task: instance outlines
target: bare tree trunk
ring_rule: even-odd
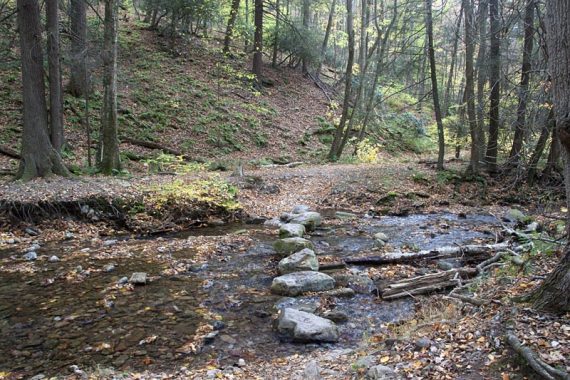
[[[279,38],[280,20],[281,16],[280,7],[280,0],[276,0],[275,7],[276,14],[275,17],[275,34],[272,58],[272,67],[277,67],[277,59],[279,43]]]
[[[20,166],[16,175],[17,179],[28,180],[38,177],[43,177],[55,174],[67,176],[69,173],[63,164],[58,152],[52,147],[48,133],[48,120],[43,70],[43,55],[41,35],[40,12],[37,0],[18,0],[17,3],[20,40],[22,83],[23,105],[23,123],[21,155]]]
[[[302,17],[302,21],[303,27],[305,32],[308,31],[309,26],[310,10],[310,0],[303,0]],[[309,73],[307,60],[305,56],[306,54],[302,57],[302,72],[305,77]]]
[[[76,97],[81,97],[87,95],[90,91],[90,81],[89,74],[85,63],[87,55],[87,33],[86,10],[86,5],[85,0],[70,0],[70,15],[71,53],[70,82],[69,80],[68,90],[70,94]],[[85,83],[85,78],[87,78],[87,83]]]
[[[480,151],[481,132],[477,123],[475,111],[474,86],[474,76],[473,59],[474,55],[473,10],[472,0],[463,0],[463,4],[465,20],[465,48],[466,52],[465,65],[465,98],[467,102],[467,117],[469,122],[471,138],[471,150],[470,163],[467,171],[475,175],[479,173],[481,160]]]
[[[252,70],[253,74],[255,74],[258,86],[261,86],[262,67],[263,33],[263,0],[255,0],[255,7],[254,20],[255,26],[254,43],[253,66]]]
[[[237,16],[239,10],[240,0],[232,0],[232,3],[229,17],[225,36],[224,41],[223,52],[227,55],[230,51],[230,46],[233,36],[233,32]]]
[[[432,4],[432,0],[425,0],[426,10],[426,30],[428,38],[428,54],[429,58],[432,87],[432,94],[434,105],[434,109],[438,132],[438,153],[437,170],[444,170],[445,141],[443,124],[439,98],[437,77],[433,36]]]
[[[454,42],[452,51],[450,68],[445,91],[444,100],[443,115],[444,117],[448,116],[450,103],[451,94],[451,90],[453,83],[456,62],[457,60],[457,54],[459,42],[461,24],[463,16],[463,5],[462,3],[457,20]]]
[[[59,152],[64,144],[63,98],[62,80],[61,73],[59,26],[59,12],[57,0],[46,0],[46,12],[48,57],[49,73],[49,93],[50,107],[49,111],[50,127],[50,138],[53,148]]]
[[[548,115],[548,119],[541,131],[541,133],[537,142],[533,153],[529,162],[529,166],[527,176],[527,181],[530,185],[534,184],[537,174],[537,166],[546,146],[547,141],[551,131],[554,127],[554,111],[552,107]]]
[[[524,134],[526,123],[526,112],[528,97],[530,77],[530,73],[532,68],[531,59],[533,49],[534,35],[534,22],[535,0],[528,0],[526,6],[524,21],[524,36],[523,53],[521,73],[521,80],[519,90],[519,96],[517,112],[517,118],[514,126],[515,132],[511,151],[509,157],[509,164],[515,166],[519,161],[523,143]]]
[[[322,68],[323,63],[325,59],[326,52],[334,19],[334,13],[336,5],[336,0],[332,0],[331,8],[330,9],[326,29],[324,38],[323,43],[321,47],[321,52],[318,67],[316,73],[316,77],[319,78]]]
[[[490,0],[491,39],[490,48],[490,73],[489,71],[491,90],[490,98],[489,125],[489,137],[485,161],[487,165],[487,169],[489,173],[497,173],[498,138],[500,121],[499,109],[500,105],[500,87],[501,83],[500,76],[500,65],[501,61],[500,54],[500,36],[501,30],[499,6],[498,0]]]
[[[104,26],[104,40],[102,56],[103,66],[103,84],[104,90],[99,147],[98,158],[98,165],[102,173],[107,174],[112,174],[121,168],[117,130],[117,59],[118,17],[117,13],[118,9],[118,0],[104,0],[105,9]]]
[[[355,48],[355,42],[353,20],[352,0],[346,0],[347,18],[348,48],[348,56],[345,80],[345,89],[343,105],[343,109],[340,121],[335,131],[334,138],[327,158],[332,161],[339,159],[340,148],[342,143],[343,135],[349,113],[351,90],[352,92],[352,74],[354,62]]]
[[[479,160],[482,161],[485,153],[485,127],[486,123],[485,114],[485,101],[486,95],[485,86],[488,80],[488,62],[487,47],[488,31],[487,27],[489,11],[488,4],[488,0],[480,0],[478,10],[479,24],[478,22],[479,38],[479,49],[475,65],[477,77],[477,86],[476,93],[477,99],[476,112],[477,124],[479,132],[479,140],[477,143]]]
[[[567,43],[570,39],[570,3],[566,0],[550,0],[547,4],[547,41],[549,56],[549,67],[552,80],[552,91],[556,121],[564,159],[564,168],[567,203],[570,207],[570,85],[570,47]],[[570,244],[565,249],[564,256],[553,271],[532,295],[534,299],[534,308],[562,314],[570,311]],[[567,233],[570,232],[570,213],[567,224]]]
[[[545,167],[542,173],[542,177],[551,177],[554,173],[558,173],[562,172],[560,165],[561,150],[560,143],[558,136],[558,132],[554,121],[552,133],[550,146],[549,153]]]

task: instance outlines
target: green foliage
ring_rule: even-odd
[[[212,176],[208,179],[186,182],[179,180],[157,186],[151,189],[145,197],[145,204],[157,213],[160,214],[166,211],[175,210],[181,211],[201,204],[205,204],[214,208],[229,212],[236,211],[242,207],[237,200],[237,188],[224,181],[217,176]]]
[[[192,162],[186,162],[183,157],[162,153],[161,153],[154,157],[144,160],[144,164],[148,169],[149,173],[172,172],[179,174],[185,174],[197,172],[205,170],[205,165],[200,163]]]
[[[356,157],[357,155],[358,162],[365,163],[378,163],[378,155],[380,151],[380,147],[369,139],[366,138],[357,144],[357,152]]]

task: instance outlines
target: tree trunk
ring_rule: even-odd
[[[438,132],[438,153],[437,170],[444,170],[445,141],[443,124],[439,98],[437,77],[433,36],[432,4],[432,0],[425,0],[426,10],[426,25],[428,40],[428,51],[430,66],[430,70],[432,86],[432,95]]]
[[[488,62],[487,47],[488,31],[487,27],[489,11],[488,4],[488,0],[480,0],[478,10],[479,24],[478,22],[479,38],[479,48],[475,65],[477,78],[477,85],[476,94],[477,100],[476,111],[477,125],[479,133],[479,140],[477,142],[479,162],[482,162],[485,152],[485,131],[486,121],[484,113],[485,110],[486,96],[485,86],[488,79]]]
[[[556,122],[564,159],[564,169],[567,203],[570,207],[570,75],[570,46],[568,42],[570,38],[570,3],[566,0],[550,0],[547,4],[547,41],[549,56],[549,67],[552,80],[552,92],[556,117]],[[570,245],[567,245],[562,259],[555,268],[533,294],[534,302],[534,307],[538,309],[562,314],[570,311]],[[570,230],[570,213],[567,222],[567,235]]]
[[[447,80],[447,84],[445,90],[444,100],[443,115],[445,117],[447,117],[449,113],[450,100],[451,96],[451,91],[453,83],[456,62],[457,60],[457,54],[459,42],[461,24],[463,16],[463,5],[462,3],[457,20],[455,31],[455,35],[454,42],[452,50],[451,61],[449,73]]]
[[[103,85],[104,89],[98,159],[98,165],[102,173],[107,174],[112,174],[121,169],[117,131],[117,73],[118,17],[117,13],[118,9],[118,0],[104,0],[105,9],[104,26],[104,39],[102,56],[103,66]]]
[[[333,23],[334,19],[334,13],[336,5],[336,0],[332,0],[331,8],[330,9],[326,29],[324,39],[321,48],[321,52],[318,67],[316,73],[317,80],[321,73],[323,63],[325,59],[328,43],[330,36]]]
[[[304,32],[307,33],[309,27],[310,9],[310,0],[303,0],[302,12],[302,21]],[[303,43],[305,46],[304,53],[302,59],[302,71],[303,75],[307,76],[309,72],[308,67],[308,63],[306,57],[306,50],[308,47],[304,41]]]
[[[464,96],[467,102],[467,117],[469,122],[471,139],[471,148],[470,163],[467,171],[474,174],[479,174],[481,157],[480,155],[481,149],[479,145],[481,140],[481,131],[477,123],[475,110],[474,87],[474,75],[473,60],[474,54],[473,11],[472,0],[463,0],[464,15],[465,21],[465,48],[466,52],[465,63],[465,91]]]
[[[272,66],[273,68],[277,67],[277,59],[279,43],[279,36],[280,20],[281,16],[280,9],[280,1],[276,0],[275,7],[275,13],[276,11],[275,20],[275,30],[274,41],[272,57]]]
[[[46,12],[48,57],[49,73],[49,100],[50,138],[53,148],[59,152],[64,144],[63,98],[63,94],[61,72],[60,49],[59,16],[58,0],[46,0]]]
[[[352,88],[352,75],[355,51],[355,44],[353,20],[352,0],[346,0],[347,18],[348,48],[348,55],[345,79],[345,89],[343,105],[343,109],[340,121],[335,131],[334,138],[327,158],[332,161],[339,159],[340,148],[342,143],[343,135],[349,113],[350,99]]]
[[[558,136],[558,132],[554,121],[552,130],[551,135],[552,133],[551,139],[549,153],[545,167],[542,173],[542,177],[550,177],[554,175],[554,173],[561,173],[562,171],[560,164],[561,151],[560,142]]]
[[[489,75],[491,88],[489,118],[489,137],[485,161],[487,165],[487,169],[489,173],[497,173],[498,138],[500,119],[499,113],[500,99],[500,36],[501,30],[499,4],[499,0],[490,0],[489,4],[490,8],[491,37],[490,50],[490,66]]]
[[[240,0],[232,0],[232,3],[229,17],[225,36],[224,41],[223,52],[227,55],[230,51],[230,46],[233,36],[233,32],[237,16],[239,10]]]
[[[28,180],[37,177],[43,177],[55,174],[67,176],[69,174],[58,153],[51,145],[48,132],[48,120],[43,70],[43,57],[39,6],[37,0],[17,0],[20,41],[22,82],[23,106],[23,123],[21,157],[20,166],[16,175],[17,179]]]
[[[87,55],[87,34],[86,11],[86,5],[85,0],[71,0],[70,5],[70,32],[71,36],[70,79],[68,87],[68,91],[72,96],[79,97],[87,95],[90,91],[90,81],[89,74],[85,63]]]
[[[530,159],[528,167],[527,177],[527,181],[530,185],[534,184],[537,174],[537,169],[539,161],[544,151],[550,133],[554,126],[554,111],[552,107],[548,115],[546,122],[542,128],[541,133],[537,142],[533,153]]]
[[[526,121],[526,111],[528,99],[530,77],[530,73],[532,68],[531,59],[533,49],[534,35],[534,22],[535,0],[528,0],[526,6],[524,21],[524,35],[523,56],[521,72],[521,79],[519,91],[519,96],[517,112],[517,118],[514,127],[515,132],[511,151],[509,157],[510,166],[516,166],[519,161],[522,148]]]
[[[263,34],[263,0],[255,0],[255,4],[254,21],[255,25],[254,42],[253,66],[252,71],[256,78],[257,83],[258,87],[261,87],[262,66]]]

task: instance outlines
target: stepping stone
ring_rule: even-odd
[[[289,308],[282,310],[279,316],[277,324],[277,331],[282,337],[299,342],[334,342],[338,341],[339,337],[338,329],[335,323],[327,319],[305,312]]]
[[[331,277],[323,273],[311,271],[304,271],[291,273],[275,278],[271,286],[271,291],[275,294],[287,296],[296,296],[305,292],[316,292],[330,290],[334,288],[335,284],[335,280]]]

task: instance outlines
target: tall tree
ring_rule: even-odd
[[[262,61],[263,39],[263,0],[255,0],[254,19],[255,28],[254,37],[254,43],[253,64],[252,71],[256,78],[257,84],[259,88],[261,83],[262,67],[263,63]]]
[[[521,79],[519,87],[519,94],[517,112],[517,117],[514,126],[515,132],[512,146],[509,157],[510,164],[514,166],[519,162],[520,154],[522,149],[526,120],[526,112],[528,99],[530,76],[532,67],[531,60],[533,50],[534,36],[534,24],[535,0],[527,0],[524,19],[524,33],[523,54],[521,72]]]
[[[323,42],[321,47],[321,51],[319,59],[318,67],[316,71],[316,77],[319,78],[322,68],[323,63],[325,59],[326,52],[331,32],[332,27],[334,20],[334,14],[337,0],[333,0],[330,7],[328,19],[324,37]]]
[[[352,83],[355,48],[355,41],[353,21],[353,7],[352,0],[346,0],[347,20],[346,25],[348,37],[348,56],[345,77],[345,88],[343,104],[343,108],[339,124],[336,129],[331,147],[328,154],[328,159],[332,161],[339,159],[346,124],[349,114],[351,91],[352,93]]]
[[[17,3],[20,40],[23,105],[23,125],[21,151],[21,161],[16,177],[23,180],[27,180],[37,177],[43,177],[55,174],[67,176],[69,173],[63,164],[60,155],[51,144],[48,132],[48,120],[43,69],[43,55],[41,34],[40,13],[38,0],[18,0]]]
[[[70,77],[69,83],[67,88],[70,94],[76,97],[84,96],[88,94],[90,86],[89,74],[87,70],[86,60],[87,54],[87,34],[86,5],[85,0],[71,0],[69,13],[71,42]]]
[[[499,0],[489,0],[491,31],[491,37],[489,57],[490,64],[489,71],[489,76],[491,88],[490,98],[489,123],[489,136],[485,160],[487,166],[487,170],[491,173],[497,173],[498,138],[500,119],[499,111],[500,103],[501,69],[500,44],[501,25],[499,7]]]
[[[477,146],[479,149],[478,156],[483,159],[485,152],[485,129],[486,124],[485,109],[487,101],[486,98],[488,94],[485,87],[488,80],[488,51],[487,47],[489,38],[487,25],[489,21],[489,7],[488,0],[479,0],[478,13],[478,21],[479,47],[475,64],[476,76],[476,111],[477,125],[479,133],[479,139]]]
[[[103,65],[103,85],[104,89],[98,157],[98,165],[102,173],[111,174],[121,169],[117,131],[118,127],[117,112],[117,70],[118,26],[118,0],[104,0],[105,11],[104,22],[104,37],[102,57]]]
[[[224,40],[223,52],[227,55],[230,51],[230,46],[233,36],[233,32],[237,16],[239,10],[240,0],[232,0],[231,8],[229,17],[227,25],[226,32]]]
[[[467,103],[467,116],[470,128],[471,142],[471,146],[470,163],[468,168],[468,172],[475,174],[479,173],[481,158],[481,137],[482,131],[480,130],[476,120],[474,84],[474,21],[472,0],[463,0],[463,5],[465,24],[465,90],[464,97]]]
[[[50,140],[55,150],[60,151],[64,143],[63,99],[60,52],[59,14],[58,0],[46,0],[47,45],[48,49],[49,81],[49,122]]]
[[[570,44],[570,3],[566,0],[549,0],[547,4],[547,41],[549,56],[549,69],[552,81],[552,91],[557,129],[562,148],[564,160],[564,167],[566,194],[566,200],[570,209],[570,64]],[[566,244],[563,258],[534,293],[534,306],[538,309],[559,313],[565,313],[570,311],[570,244]],[[567,221],[567,234],[570,234],[570,212]]]
[[[437,170],[444,170],[445,141],[443,124],[442,120],[442,116],[439,99],[437,75],[435,57],[433,30],[432,7],[432,0],[425,0],[426,10],[426,30],[428,38],[428,51],[430,66],[430,70],[432,86],[432,95],[438,132],[438,153]]]
[[[279,43],[280,18],[281,18],[280,5],[280,0],[276,0],[275,5],[275,25],[274,40],[272,58],[272,67],[277,67],[277,59]]]
[[[302,22],[304,31],[307,32],[309,27],[310,9],[310,0],[303,0],[302,13]],[[305,51],[302,58],[302,71],[303,75],[308,75],[309,71],[308,67],[307,52],[307,47],[305,47]]]
[[[461,24],[463,17],[463,4],[462,4],[458,15],[456,24],[455,29],[455,33],[454,40],[451,57],[451,61],[447,83],[445,90],[444,98],[443,115],[444,117],[448,116],[451,95],[451,91],[455,74],[455,68],[457,60],[457,53],[458,49],[460,32]]]

